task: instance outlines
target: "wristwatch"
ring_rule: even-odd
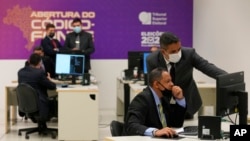
[[[158,129],[154,129],[152,132],[152,134],[155,138],[155,134],[157,130],[158,132]]]

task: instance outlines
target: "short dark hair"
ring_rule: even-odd
[[[73,18],[72,24],[78,22],[80,22],[82,25],[82,22],[80,18],[75,18],[74,20]]]
[[[174,43],[178,43],[180,41],[178,37],[172,33],[170,32],[164,32],[160,37],[160,47],[163,48],[167,47],[169,45]]]
[[[167,73],[167,69],[162,67],[159,67],[154,69],[149,73],[148,82],[149,80],[149,85],[152,86],[153,86],[154,81],[160,81],[162,78],[162,74],[165,70]]]
[[[55,28],[55,25],[50,23],[49,22],[46,26],[46,30],[48,30],[50,28]]]
[[[34,53],[30,55],[29,60],[29,64],[35,66],[36,66],[40,63],[41,59],[41,56],[37,54]]]
[[[43,51],[43,47],[41,46],[38,46],[34,47],[33,51]]]

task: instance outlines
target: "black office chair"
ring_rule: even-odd
[[[19,112],[24,113],[26,117],[32,120],[32,122],[37,123],[38,125],[38,127],[30,128],[19,129],[18,134],[20,136],[21,136],[21,132],[26,132],[25,138],[28,139],[29,139],[29,134],[37,132],[40,134],[38,135],[44,134],[48,134],[50,133],[53,139],[55,139],[57,135],[58,130],[56,129],[51,128],[47,128],[46,121],[42,120],[40,120],[39,113],[38,103],[39,101],[37,93],[32,87],[27,84],[23,83],[20,83],[17,87],[16,91],[18,104],[18,108]]]
[[[110,127],[111,135],[114,136],[122,136],[123,129],[124,123],[114,120],[112,121],[111,122]]]

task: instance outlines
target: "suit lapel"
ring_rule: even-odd
[[[158,60],[159,64],[158,68],[159,67],[167,68],[167,66],[164,58],[161,52],[159,50]]]

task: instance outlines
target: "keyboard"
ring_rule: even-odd
[[[153,138],[165,138],[174,140],[178,140],[182,138],[185,138],[180,136],[176,134],[172,137],[169,137],[165,135],[164,136],[156,137]]]
[[[185,135],[194,136],[198,135],[198,126],[186,126],[182,129],[185,131],[178,133],[181,135]]]

